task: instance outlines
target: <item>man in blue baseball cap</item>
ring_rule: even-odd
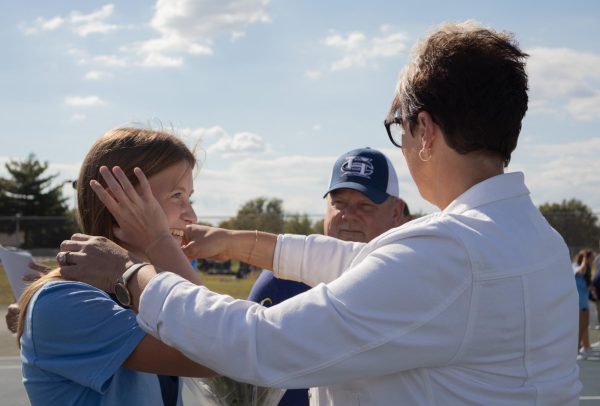
[[[342,154],[334,164],[328,188],[324,196],[327,204],[324,220],[324,234],[341,240],[359,242],[368,242],[389,229],[399,226],[412,219],[407,205],[399,196],[399,188],[396,172],[391,162],[383,153],[367,147],[353,150]],[[311,288],[307,285],[299,282],[274,278],[272,271],[264,270],[256,280],[248,299],[260,303],[267,307],[272,306]],[[308,405],[309,389],[288,390],[278,406],[291,406]]]

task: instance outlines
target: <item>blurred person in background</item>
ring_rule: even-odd
[[[589,338],[589,300],[591,281],[591,273],[593,257],[593,252],[587,248],[579,251],[574,259],[573,267],[579,300],[578,353],[577,360],[587,359],[590,354],[591,350]]]
[[[600,253],[594,258],[594,268],[595,268],[592,280],[590,289],[593,296],[596,309],[597,323],[594,327],[595,330],[600,330]]]

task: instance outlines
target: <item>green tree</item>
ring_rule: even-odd
[[[0,177],[0,213],[4,216],[17,216],[24,217],[20,222],[19,227],[24,232],[25,240],[23,246],[28,248],[39,247],[56,247],[75,230],[75,226],[66,204],[67,199],[62,195],[62,184],[54,184],[58,174],[47,174],[48,163],[40,161],[31,153],[26,160],[12,160],[4,165],[8,173],[8,178]],[[15,222],[2,224],[2,232],[14,232],[17,226]],[[32,216],[51,216],[55,219],[44,221],[33,221],[26,218]],[[71,220],[56,219],[63,216]]]
[[[547,220],[557,231],[563,238],[568,246],[572,254],[576,251],[584,247],[590,247],[597,250],[600,239],[600,227],[598,224],[598,219],[591,209],[582,202],[576,199],[564,200],[560,203],[548,203],[542,204],[539,208],[542,213]]]
[[[313,229],[312,234],[324,234],[324,218],[320,218],[322,219],[316,220],[313,224]]]
[[[284,222],[284,233],[293,234],[297,234],[306,235],[314,233],[314,229],[312,224],[307,214],[294,214],[287,216]]]
[[[259,197],[246,202],[238,211],[236,216],[224,221],[219,224],[219,227],[242,230],[250,230],[254,229],[274,233],[279,233],[283,232],[284,226],[284,215],[282,207],[282,200],[276,198],[268,199],[264,197]]]

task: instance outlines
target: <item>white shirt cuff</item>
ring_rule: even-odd
[[[173,288],[181,283],[189,282],[180,276],[170,272],[161,272],[150,280],[140,297],[139,312],[137,316],[137,322],[144,331],[153,336],[160,339],[160,327],[159,318],[165,302],[169,294]]]

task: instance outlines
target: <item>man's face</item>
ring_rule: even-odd
[[[341,240],[359,242],[368,242],[389,229],[398,226],[406,221],[402,216],[403,202],[389,198],[381,204],[376,204],[361,192],[351,189],[339,189],[329,193],[326,198],[327,208],[324,220],[324,234]]]

